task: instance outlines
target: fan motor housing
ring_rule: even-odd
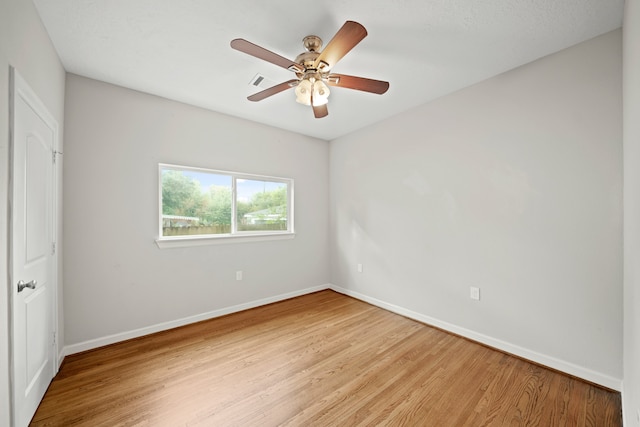
[[[320,54],[317,52],[304,52],[296,57],[295,62],[301,65],[306,69],[315,69],[314,65],[315,61]]]

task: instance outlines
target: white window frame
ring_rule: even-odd
[[[158,163],[158,236],[155,243],[161,248],[193,246],[198,246],[225,243],[253,242],[258,241],[291,239],[295,237],[294,224],[294,179],[229,171],[162,163]],[[232,195],[231,232],[226,234],[217,234],[178,236],[163,236],[162,203],[162,171],[167,169],[182,171],[188,171],[201,172],[227,176],[231,177]],[[287,230],[241,231],[237,231],[237,181],[242,179],[275,182],[287,184]]]

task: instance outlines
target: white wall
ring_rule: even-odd
[[[640,213],[640,9],[640,0],[626,0],[625,6],[624,33],[624,87],[624,208],[624,363],[624,372],[623,405],[626,426],[640,426],[640,389]]]
[[[115,334],[119,339],[132,331],[257,301],[298,292],[327,284],[329,280],[328,240],[328,142],[318,140],[74,75],[68,75],[66,95],[65,190],[65,311],[66,343],[74,350],[105,343],[104,338]],[[291,178],[295,179],[295,239],[181,248],[159,249],[154,241],[158,233],[158,162]],[[235,281],[236,269],[244,272],[242,281]]]
[[[622,216],[621,31],[614,31],[445,97],[358,132],[331,142],[330,165],[332,260],[332,283],[348,292],[491,344],[619,390],[622,376]],[[469,299],[469,286],[481,287],[481,301]],[[356,272],[357,263],[363,263],[363,273]]]
[[[59,141],[62,143],[65,74],[60,62],[36,11],[31,1],[17,0],[1,0],[0,5],[0,243],[0,403],[0,426],[9,426],[9,321],[8,304],[10,292],[8,281],[8,227],[7,218],[8,206],[9,150],[9,67],[13,65],[41,99],[59,123],[60,127]],[[60,305],[59,333],[63,333],[61,317],[63,312]],[[62,300],[62,293],[59,289],[60,303]],[[59,268],[59,278],[63,272]],[[63,286],[60,279],[59,286]]]

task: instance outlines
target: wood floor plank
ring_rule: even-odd
[[[68,356],[32,420],[33,426],[326,426],[580,426],[621,427],[621,406],[619,394],[522,360],[331,291],[316,293],[124,342],[80,354]]]

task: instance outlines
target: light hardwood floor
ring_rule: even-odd
[[[621,403],[619,394],[533,364],[331,291],[324,291],[66,357],[63,366],[51,385],[32,422],[36,426],[376,426],[621,426]]]

